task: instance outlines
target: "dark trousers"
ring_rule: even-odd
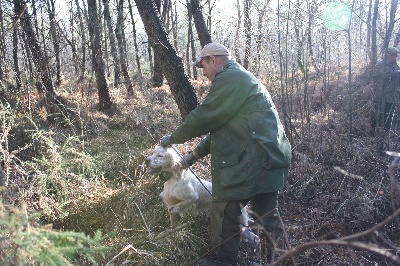
[[[238,218],[241,214],[241,208],[250,202],[251,212],[254,219],[260,225],[265,234],[271,235],[274,240],[282,234],[282,229],[278,215],[278,213],[273,209],[276,209],[278,204],[278,192],[271,192],[269,193],[264,193],[258,194],[249,199],[242,200],[228,201],[223,212],[222,227],[222,242],[220,254],[222,262],[229,265],[235,265],[237,261],[238,251],[239,253],[240,235],[239,233],[240,229]]]
[[[391,128],[393,121],[395,109],[395,104],[391,102],[385,102],[384,105],[381,104],[377,101],[373,101],[373,108],[371,118],[371,127],[374,128],[378,127],[382,127],[386,130],[388,130]]]

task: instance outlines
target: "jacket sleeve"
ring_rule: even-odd
[[[210,152],[210,143],[211,139],[210,134],[207,134],[200,142],[195,148],[194,150],[201,158],[207,156]]]
[[[172,133],[172,137],[175,143],[183,143],[192,138],[200,136],[216,130],[229,121],[241,107],[245,102],[251,88],[256,83],[246,83],[240,80],[248,80],[247,78],[241,79],[240,76],[244,72],[237,72],[232,78],[232,72],[231,74],[221,72],[213,81],[210,91],[202,103],[191,112],[189,114],[183,123]]]

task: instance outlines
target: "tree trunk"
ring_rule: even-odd
[[[188,39],[186,56],[187,60],[187,67],[189,75],[190,77],[190,70],[192,67],[193,71],[193,76],[197,81],[198,76],[197,67],[195,66],[191,66],[191,62],[196,60],[196,54],[194,41],[194,37],[192,23],[192,18],[193,18],[191,10],[192,10],[190,1],[186,0],[187,7],[188,11]]]
[[[115,32],[117,38],[119,54],[120,56],[120,60],[122,72],[124,79],[124,84],[127,89],[128,95],[132,96],[134,93],[132,84],[128,71],[128,69],[126,57],[126,52],[124,43],[123,24],[123,0],[119,0],[119,3],[117,7],[118,12],[117,21]]]
[[[26,37],[26,44],[29,48],[37,72],[40,77],[40,89],[44,94],[45,102],[45,106],[47,113],[47,119],[51,122],[56,122],[58,121],[65,125],[66,124],[70,125],[70,121],[76,121],[73,117],[74,113],[65,108],[65,105],[59,97],[55,93],[50,73],[50,70],[48,58],[45,52],[41,48],[38,42],[32,26],[31,20],[27,10],[27,7],[23,0],[14,0],[14,8],[15,16],[20,18],[20,23]]]
[[[386,31],[384,43],[383,47],[386,49],[389,45],[393,31],[395,22],[395,15],[397,11],[398,4],[398,0],[391,0],[390,14],[389,19],[389,23],[388,27]]]
[[[57,87],[61,85],[62,80],[61,75],[61,66],[60,45],[60,41],[57,32],[57,30],[55,12],[54,0],[47,0],[46,2],[47,6],[50,24],[50,31],[52,38],[53,42],[53,46],[55,58],[56,72],[56,85]]]
[[[79,73],[79,67],[77,51],[76,46],[75,27],[74,20],[74,16],[73,5],[71,1],[70,4],[70,18],[69,16],[71,35],[71,39],[69,42],[68,38],[65,38],[68,44],[71,46],[73,63],[75,71],[75,74],[78,75]],[[67,34],[64,35],[67,36]]]
[[[135,60],[136,58],[137,71],[139,75],[139,78],[141,81],[142,77],[142,73],[140,61],[139,50],[138,51],[137,37],[135,23],[136,23],[134,19],[131,2],[131,0],[128,0],[129,10],[131,18],[133,31],[132,32],[133,36],[134,46],[136,53]]]
[[[33,20],[35,32],[37,37],[39,37],[39,29],[37,15],[36,4],[36,0],[32,0],[32,2],[31,7],[32,5]]]
[[[199,0],[190,0],[191,11],[192,13],[195,26],[197,33],[198,36],[200,41],[201,47],[203,47],[207,44],[212,42],[211,36],[207,28],[200,5]]]
[[[164,76],[162,70],[162,68],[159,63],[160,59],[160,57],[154,49],[153,48],[154,53],[153,55],[154,59],[153,72],[153,79],[152,77],[153,85],[154,87],[158,87],[162,86],[163,82],[163,78]],[[161,4],[161,0],[155,0],[156,8],[156,9],[160,15]]]
[[[372,27],[371,40],[371,60],[373,65],[376,65],[377,61],[377,27],[377,23],[379,7],[379,0],[375,0],[373,12],[372,23],[371,22]]]
[[[121,84],[121,80],[120,78],[121,72],[121,68],[120,59],[117,48],[114,32],[112,24],[111,17],[109,9],[109,0],[103,0],[104,12],[104,19],[105,19],[108,31],[111,49],[111,54],[113,59],[114,71],[114,86]]]
[[[248,69],[251,53],[251,48],[252,50],[251,43],[252,39],[251,35],[252,25],[250,15],[251,10],[252,0],[245,0],[244,13],[244,24],[246,40],[245,53],[244,62],[243,64],[244,68]]]
[[[368,13],[366,25],[367,27],[367,37],[366,35],[367,42],[366,49],[367,57],[368,57],[370,61],[372,61],[371,50],[371,34],[372,26],[371,28],[372,21],[371,23],[372,13],[372,1],[374,0],[369,0],[368,9]]]
[[[159,63],[168,81],[171,90],[179,109],[182,119],[186,118],[190,111],[194,109],[198,104],[197,98],[193,87],[188,78],[184,69],[182,60],[177,55],[169,40],[152,0],[135,0],[139,12],[146,30],[150,44],[155,52],[159,55],[160,59]]]
[[[109,108],[112,104],[111,99],[109,94],[107,82],[105,76],[105,66],[102,52],[101,47],[100,24],[100,20],[97,13],[97,5],[96,0],[87,0],[88,10],[88,18],[89,33],[91,37],[91,41],[92,51],[94,58],[93,62],[94,66],[95,73],[99,99],[99,110],[103,111]]]
[[[83,80],[85,72],[86,66],[85,68],[86,62],[86,35],[85,31],[86,32],[83,21],[82,15],[80,10],[81,10],[79,3],[79,0],[75,0],[75,3],[77,8],[77,12],[79,23],[82,44],[81,48],[81,52],[82,56],[81,63],[80,75],[79,80]]]
[[[238,21],[236,29],[235,37],[234,42],[234,52],[236,61],[240,64],[241,64],[240,51],[240,41],[239,43],[240,37],[241,20],[242,16],[240,6],[240,0],[237,0],[237,9]]]
[[[5,40],[4,22],[3,15],[3,9],[2,4],[3,6],[2,0],[0,0],[0,30],[1,34],[0,39],[0,80],[3,80],[4,76],[3,67],[3,63],[5,60],[6,51]]]
[[[12,42],[13,40],[13,51],[12,49],[13,56],[13,60],[15,76],[16,86],[17,89],[20,90],[22,86],[21,81],[21,76],[18,61],[18,27],[16,24],[13,29]]]
[[[257,33],[257,46],[256,59],[257,57],[256,65],[257,69],[256,72],[256,76],[259,76],[259,72],[262,64],[261,63],[261,59],[264,36],[263,29],[263,23],[267,8],[270,0],[265,0],[263,5],[262,6],[258,11],[259,11],[257,27],[258,32]]]
[[[33,30],[32,24],[28,13],[27,8],[23,0],[14,0],[14,8],[16,16],[20,18],[21,26],[27,38],[27,39],[36,69],[40,76],[43,87],[45,90],[45,94],[46,98],[50,97],[54,98],[55,94],[53,85],[49,69],[48,58],[46,54],[42,50],[38,42],[35,34]]]

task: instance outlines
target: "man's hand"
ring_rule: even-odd
[[[186,169],[193,165],[197,160],[198,158],[195,157],[193,153],[194,152],[187,153],[189,154],[184,155],[180,161],[181,167],[182,169]]]
[[[160,140],[160,145],[165,148],[171,146],[173,144],[172,141],[171,135],[165,135],[167,136],[163,136]]]

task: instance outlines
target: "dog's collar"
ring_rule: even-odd
[[[165,171],[163,171],[159,174],[159,178],[163,181],[168,181],[173,175],[173,173]]]

